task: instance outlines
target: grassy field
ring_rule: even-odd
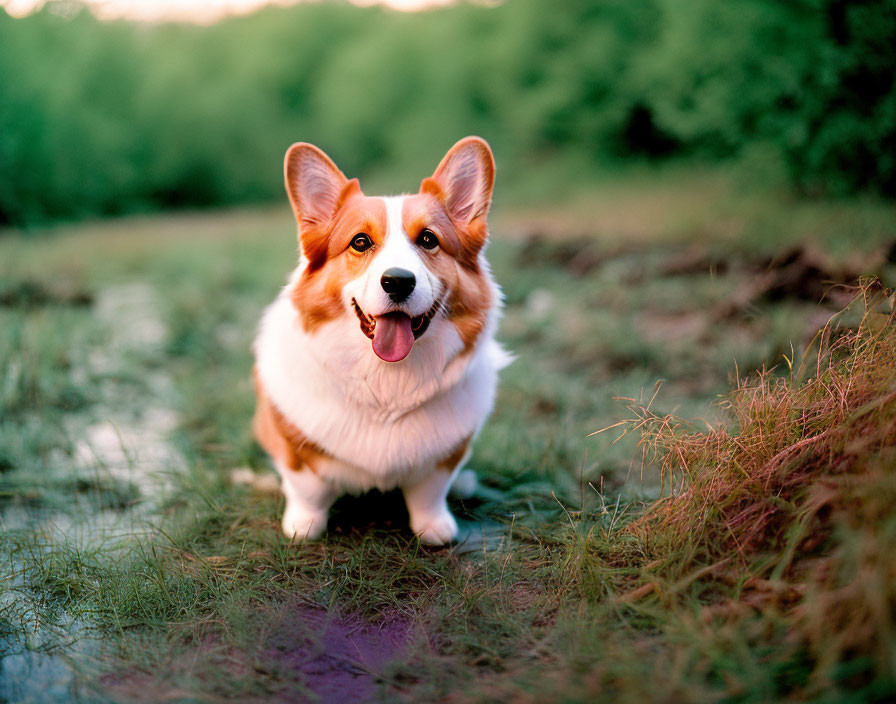
[[[842,382],[841,415],[818,412],[819,390],[792,391],[812,378],[826,379],[811,340],[853,296],[838,286],[869,274],[896,285],[896,207],[872,201],[820,202],[746,188],[730,173],[631,174],[586,187],[555,207],[496,202],[489,256],[507,297],[500,338],[519,358],[504,373],[496,411],[476,443],[472,460],[483,485],[475,498],[454,504],[466,539],[447,549],[423,549],[414,541],[399,499],[390,494],[340,500],[325,540],[292,546],[278,532],[282,499],[232,478],[273,473],[248,432],[253,405],[249,348],[257,320],[295,262],[295,230],[287,207],[97,222],[0,239],[0,560],[0,701],[294,701],[304,696],[325,701],[767,701],[773,698],[868,701],[896,696],[894,533],[892,400],[885,395],[896,380],[885,325],[852,342],[887,373],[850,385],[861,368],[844,347],[822,358]],[[841,506],[831,499],[807,514],[806,491],[766,479],[737,483],[757,466],[788,474],[795,466],[777,456],[830,422],[825,438],[878,416],[881,433],[858,451],[843,438],[799,477],[815,497],[832,466],[875,478]],[[744,534],[715,478],[744,506],[769,506],[765,514],[791,517]],[[854,581],[810,580],[803,554],[865,577],[865,592],[850,596]],[[853,604],[867,621],[818,619]],[[836,521],[846,509],[867,518],[863,528]],[[759,385],[743,380],[762,367],[777,369]],[[856,303],[843,324],[862,335]],[[741,456],[739,438],[760,450]],[[663,497],[685,490],[685,505]]]

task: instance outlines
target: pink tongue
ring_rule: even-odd
[[[372,346],[378,357],[387,362],[396,362],[405,358],[409,353],[414,342],[414,338],[412,330],[410,317],[402,313],[390,313],[377,317]]]

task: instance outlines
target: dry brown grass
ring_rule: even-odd
[[[834,678],[843,681],[847,669],[860,685],[896,673],[896,393],[896,296],[872,281],[862,284],[852,304],[823,328],[801,366],[784,378],[768,370],[741,382],[723,402],[732,419],[730,426],[700,430],[676,417],[655,415],[648,407],[634,406],[635,415],[626,430],[640,430],[645,455],[659,461],[672,494],[654,504],[627,529],[649,549],[644,585],[622,598],[629,603],[654,593],[671,604],[699,591],[707,623],[758,614],[783,619],[788,641],[810,659],[809,691],[819,691]]]

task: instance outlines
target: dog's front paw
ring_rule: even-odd
[[[449,510],[445,508],[433,515],[413,516],[411,523],[412,530],[423,544],[435,546],[445,544],[456,538],[458,534],[458,527],[455,519]]]
[[[328,515],[326,510],[322,511],[309,511],[303,507],[293,504],[286,507],[282,522],[282,527],[285,537],[298,542],[317,539],[323,534],[326,528]]]

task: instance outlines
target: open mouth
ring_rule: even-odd
[[[394,311],[377,316],[368,315],[361,308],[353,297],[351,302],[359,321],[362,332],[371,339],[374,352],[384,361],[395,362],[402,360],[408,355],[414,342],[425,333],[431,321],[441,306],[441,299],[437,300],[429,310],[423,314],[412,317],[400,311]]]

